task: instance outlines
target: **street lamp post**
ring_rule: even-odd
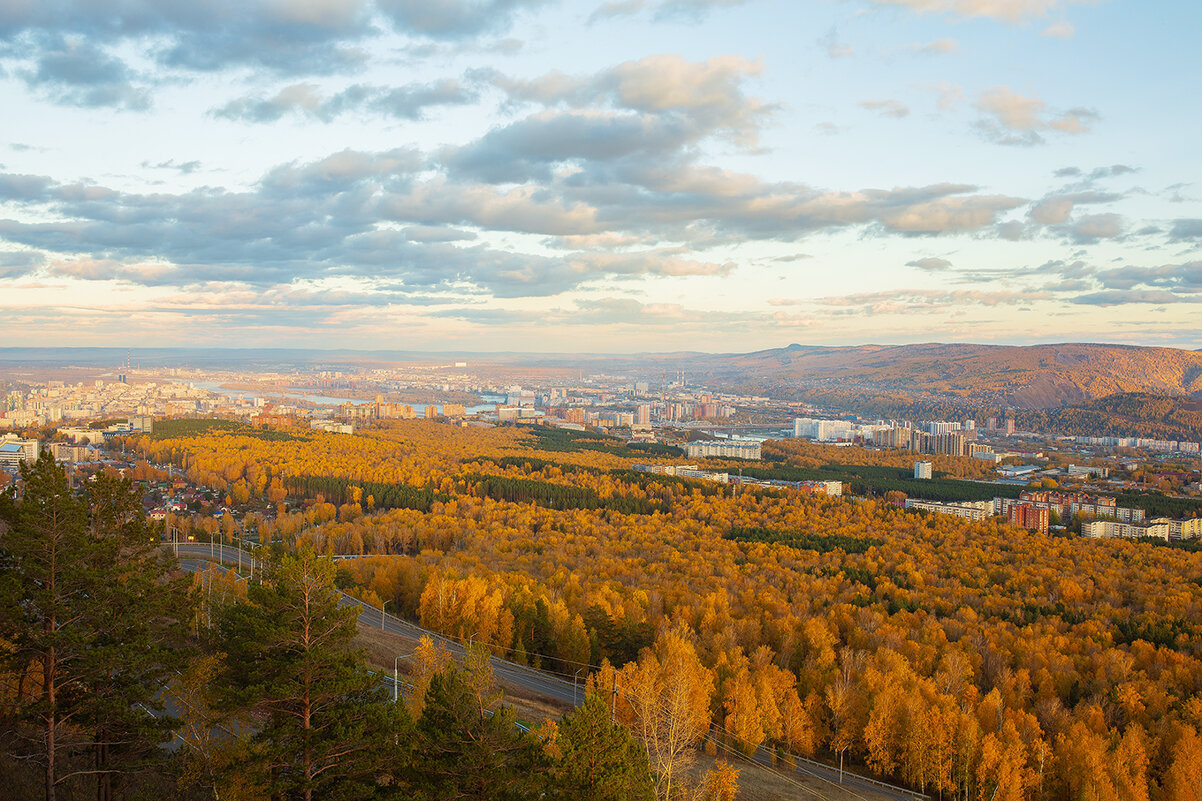
[[[381,630],[384,630],[385,626],[385,608],[388,602],[395,602],[390,599],[382,602],[381,609]]]
[[[247,545],[250,549],[250,578],[253,578],[256,559],[254,552],[255,547],[261,547],[261,543],[247,543]]]
[[[580,673],[588,668],[582,667],[574,671],[573,678],[573,699],[574,705],[580,705],[577,697],[577,678]]]

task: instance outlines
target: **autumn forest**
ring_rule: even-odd
[[[365,601],[393,603],[402,615],[452,637],[474,636],[495,654],[565,674],[590,665],[592,684],[632,686],[667,651],[706,712],[711,731],[748,754],[758,749],[839,761],[934,796],[987,801],[1026,799],[1196,799],[1202,791],[1202,555],[1135,543],[1046,536],[1005,525],[907,513],[881,499],[831,499],[790,490],[736,491],[725,485],[631,472],[634,461],[674,461],[651,455],[635,458],[590,447],[543,450],[538,437],[515,428],[472,429],[408,420],[348,436],[305,431],[202,431],[160,434],[127,443],[152,464],[176,464],[192,480],[238,501],[257,496],[279,507],[279,515],[258,521],[256,535],[330,554],[364,554],[341,565],[341,580]],[[180,526],[214,530],[212,521],[179,517]],[[636,723],[629,701],[618,698],[616,714]],[[804,468],[806,453],[785,454],[786,461]],[[956,463],[938,465],[954,477]]]

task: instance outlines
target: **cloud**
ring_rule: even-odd
[[[879,112],[881,116],[890,117],[900,119],[909,115],[909,107],[898,101],[886,99],[867,99],[859,102],[859,106],[867,110]]]
[[[547,0],[437,0],[378,0],[379,9],[404,30],[436,39],[455,40],[487,34],[505,32],[518,14],[544,5]]]
[[[1091,244],[1103,239],[1112,239],[1120,237],[1123,232],[1123,219],[1120,214],[1110,213],[1095,214],[1082,216],[1067,226],[1067,232],[1074,242],[1081,244]]]
[[[99,280],[116,280],[139,284],[154,285],[179,278],[179,270],[175,265],[160,263],[126,263],[114,260],[82,257],[69,259],[53,259],[47,263],[46,274],[60,278],[73,278],[92,281]]]
[[[959,42],[955,39],[946,37],[924,44],[911,44],[904,49],[919,55],[939,55],[950,54],[958,52],[960,48]]]
[[[838,36],[837,28],[832,27],[826,35],[817,40],[817,44],[825,50],[829,58],[836,59],[850,57],[855,54],[855,50],[851,46],[841,43]]]
[[[589,16],[587,22],[591,24],[603,20],[626,16],[631,16],[643,10],[646,6],[645,0],[611,0],[600,5]]]
[[[977,105],[979,109],[994,116],[1005,128],[1013,130],[1029,130],[1044,127],[1044,123],[1039,118],[1046,104],[1037,98],[1019,95],[1013,92],[1008,87],[1000,86],[987,91],[980,96]]]
[[[1154,290],[1113,290],[1086,294],[1071,298],[1070,302],[1075,304],[1107,307],[1131,304],[1158,304],[1173,305],[1184,302],[1202,302],[1199,298],[1182,298],[1170,292]]]
[[[477,77],[488,80],[506,92],[512,100],[590,109],[600,104],[647,114],[678,114],[686,116],[713,130],[722,130],[744,140],[754,140],[754,133],[774,107],[746,95],[743,90],[744,81],[760,75],[763,63],[736,56],[719,56],[695,63],[677,55],[656,55],[623,63],[590,76],[571,76],[555,72],[530,80],[513,79],[497,73],[478,73]]]
[[[1097,272],[1096,277],[1105,289],[1129,290],[1140,287],[1151,289],[1157,289],[1181,293],[1202,293],[1202,260],[1187,263],[1162,265],[1157,267],[1125,267]]]
[[[819,306],[844,309],[850,314],[897,314],[918,311],[927,311],[973,305],[991,307],[1006,305],[1020,305],[1049,298],[1051,294],[1041,291],[1020,292],[1004,290],[947,290],[897,289],[885,291],[860,293],[819,298],[814,301]]]
[[[1075,203],[1069,196],[1053,196],[1044,199],[1031,208],[1030,217],[1042,225],[1054,225],[1066,222],[1070,216]]]
[[[890,209],[881,214],[881,222],[886,228],[899,232],[913,234],[933,234],[957,231],[975,230],[993,224],[999,213],[1018,207],[1023,201],[1017,198],[1000,195],[981,195],[959,196],[959,192],[949,186],[947,195],[927,200],[904,204],[895,209]]]
[[[661,0],[657,3],[646,0],[608,0],[595,8],[587,18],[586,22],[590,25],[606,20],[635,15],[645,10],[653,9],[652,18],[656,21],[681,21],[693,23],[700,22],[712,11],[723,8],[730,8],[746,4],[749,0]]]
[[[1173,222],[1169,236],[1170,240],[1176,242],[1189,241],[1196,242],[1202,239],[1202,219],[1178,219]]]
[[[1069,218],[1076,205],[1084,204],[1109,203],[1123,199],[1121,194],[1093,191],[1066,193],[1049,195],[1033,206],[1030,212],[1030,216],[1034,221],[1043,225],[1058,225],[1066,222]]]
[[[932,272],[944,271],[951,267],[952,263],[946,259],[935,257],[925,257],[907,262],[906,266],[915,267],[922,270]]]
[[[107,107],[137,111],[146,110],[151,105],[148,87],[135,85],[138,76],[120,59],[87,41],[59,41],[44,43],[36,54],[34,64],[31,68],[19,70],[18,74],[30,88],[42,90],[53,102],[62,105],[86,107]]]
[[[177,171],[182,174],[192,174],[201,167],[201,162],[196,160],[178,163],[173,159],[156,163],[145,161],[141,163],[142,168],[155,169],[169,169]]]
[[[664,19],[681,18],[692,21],[698,21],[705,17],[708,13],[716,9],[734,7],[746,4],[750,0],[663,0],[655,13],[656,19]]]
[[[0,278],[9,279],[20,277],[29,274],[46,262],[43,254],[32,251],[0,251]]]
[[[1000,144],[1010,144],[1030,145],[1044,142],[1040,132],[1051,130],[1069,134],[1084,134],[1098,118],[1096,112],[1082,108],[1075,108],[1050,116],[1046,112],[1046,104],[1037,97],[1021,95],[1004,86],[997,86],[981,93],[974,107],[988,116],[977,124],[989,137]]]
[[[958,109],[964,98],[964,91],[962,86],[945,81],[931,87],[938,94],[937,107],[940,111],[954,111]]]
[[[411,242],[442,242],[471,241],[478,238],[476,233],[447,226],[436,226],[412,225],[401,229],[401,233]]]
[[[746,325],[769,326],[773,331],[785,327],[814,327],[823,324],[811,314],[793,314],[781,311],[747,311],[722,309],[695,309],[676,303],[644,302],[633,297],[607,297],[580,299],[570,308],[555,307],[543,312],[537,322],[538,326],[619,326],[625,328],[670,329],[674,331],[694,331],[701,333],[713,330],[715,326]],[[490,325],[507,324],[534,324],[527,311],[498,308],[467,307],[441,310],[430,316],[462,320],[470,323]]]
[[[439,106],[467,105],[479,99],[478,91],[455,79],[444,79],[428,83],[414,83],[392,87],[355,85],[329,96],[323,96],[316,85],[309,83],[294,84],[284,87],[272,97],[250,96],[236,99],[212,111],[213,116],[244,122],[259,123],[275,122],[287,115],[297,115],[328,122],[345,113],[373,114],[400,119],[415,120],[422,119],[428,109]]]
[[[1053,10],[1076,3],[1088,3],[1094,0],[871,0],[878,5],[902,7],[921,14],[939,13],[972,18],[977,17],[1012,23],[1020,22],[1034,18],[1046,17]]]
[[[998,224],[995,228],[996,233],[999,238],[1009,241],[1019,241],[1027,236],[1027,227],[1020,221],[1014,220],[1011,220]]]
[[[1087,173],[1079,167],[1072,166],[1057,169],[1053,173],[1054,177],[1079,179],[1076,185],[1080,187],[1087,187],[1104,179],[1118,177],[1138,172],[1137,168],[1122,164],[1116,164],[1095,168]]]
[[[370,59],[364,44],[386,32],[459,43],[473,37],[503,33],[520,13],[542,6],[546,0],[306,0],[291,3],[280,0],[129,0],[118,3],[99,3],[92,0],[17,1],[0,4],[0,40],[21,43],[8,54],[36,65],[28,74],[45,85],[55,73],[72,72],[73,47],[102,57],[94,62],[108,78],[102,86],[92,80],[87,91],[77,79],[71,92],[59,92],[60,101],[78,105],[144,108],[146,87],[129,79],[129,69],[112,54],[116,49],[150,60],[161,71],[214,72],[242,66],[288,76],[327,75],[357,69]],[[501,41],[495,46],[512,48],[513,42]]]
[[[549,182],[552,176],[552,165],[569,161],[602,162],[634,158],[650,159],[674,156],[680,149],[695,142],[709,132],[683,121],[655,116],[609,112],[570,111],[566,112],[543,112],[490,132],[474,143],[449,150],[444,159],[456,178],[469,178],[494,183]]]
[[[617,164],[584,160],[577,171],[553,174],[546,183],[507,187],[450,180],[429,155],[405,148],[378,152],[345,150],[311,162],[282,164],[269,170],[247,191],[205,187],[181,193],[137,194],[92,184],[61,184],[40,176],[0,174],[0,196],[28,211],[18,219],[0,219],[0,239],[54,256],[54,273],[84,280],[115,280],[152,286],[202,286],[226,282],[265,287],[303,280],[359,279],[390,282],[403,291],[486,292],[498,297],[548,296],[603,279],[726,275],[735,267],[730,261],[694,255],[699,248],[757,240],[793,241],[807,233],[856,226],[918,237],[977,230],[996,224],[998,214],[1027,201],[979,193],[974,186],[951,184],[827,193],[787,182],[765,183],[748,175],[660,157]],[[542,253],[501,246],[479,232],[547,235]]]
[[[23,174],[8,174],[0,173],[0,200],[4,200],[28,202],[40,202],[47,198],[49,189],[55,184],[49,177]]]
[[[1045,37],[1054,38],[1067,39],[1072,38],[1075,33],[1075,26],[1070,22],[1066,20],[1060,20],[1050,25],[1042,31],[1041,36]]]
[[[675,159],[706,138],[717,137],[751,148],[757,143],[759,129],[774,108],[744,93],[742,83],[760,72],[761,64],[733,56],[715,57],[702,62],[690,62],[679,56],[653,56],[623,64],[590,76],[570,76],[555,72],[530,80],[512,78],[496,73],[476,73],[473,78],[488,81],[505,91],[513,102],[535,102],[550,107],[487,133],[475,142],[446,151],[445,160],[455,175],[499,183],[549,180],[552,165],[565,162]]]

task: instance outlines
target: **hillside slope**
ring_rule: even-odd
[[[1171,395],[1202,395],[1202,352],[1132,346],[1072,343],[1034,346],[1000,346],[965,344],[929,344],[882,347],[819,348],[796,346],[728,357],[712,357],[711,367],[714,377],[762,388],[778,395],[817,399],[856,396],[863,398],[895,395],[913,400],[957,401],[969,406],[989,404],[1035,409],[1083,403],[1117,393],[1146,392]]]

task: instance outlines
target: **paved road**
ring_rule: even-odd
[[[560,677],[493,656],[491,660],[493,671],[498,679],[551,699],[574,706],[583,701],[583,678],[579,686]],[[912,801],[929,797],[844,770],[841,783],[838,769],[796,756],[795,773],[838,786],[846,791],[862,790],[897,801]],[[442,644],[454,655],[461,658],[466,654],[462,644],[393,616],[343,593],[342,604],[360,607],[359,622],[363,628],[380,629],[382,619],[384,631],[417,639],[425,635]],[[172,547],[181,558],[181,565],[185,570],[198,571],[208,560],[238,565],[240,550],[231,546],[188,543]],[[757,764],[787,772],[788,768],[781,763],[772,767],[770,750],[760,747],[753,759]],[[243,567],[250,566],[250,555],[242,551]]]
[[[579,684],[541,671],[493,656],[491,661],[494,674],[499,680],[556,701],[574,706],[583,700],[583,675]],[[343,593],[341,604],[360,608],[359,622],[362,627],[376,629],[416,639],[426,636],[443,645],[454,657],[463,658],[467,650],[461,643],[415,625]],[[173,547],[181,558],[181,565],[187,570],[197,571],[204,562],[216,561],[228,564],[238,564],[239,549],[229,546],[192,543],[182,544]],[[249,569],[250,555],[242,552],[243,566]]]

